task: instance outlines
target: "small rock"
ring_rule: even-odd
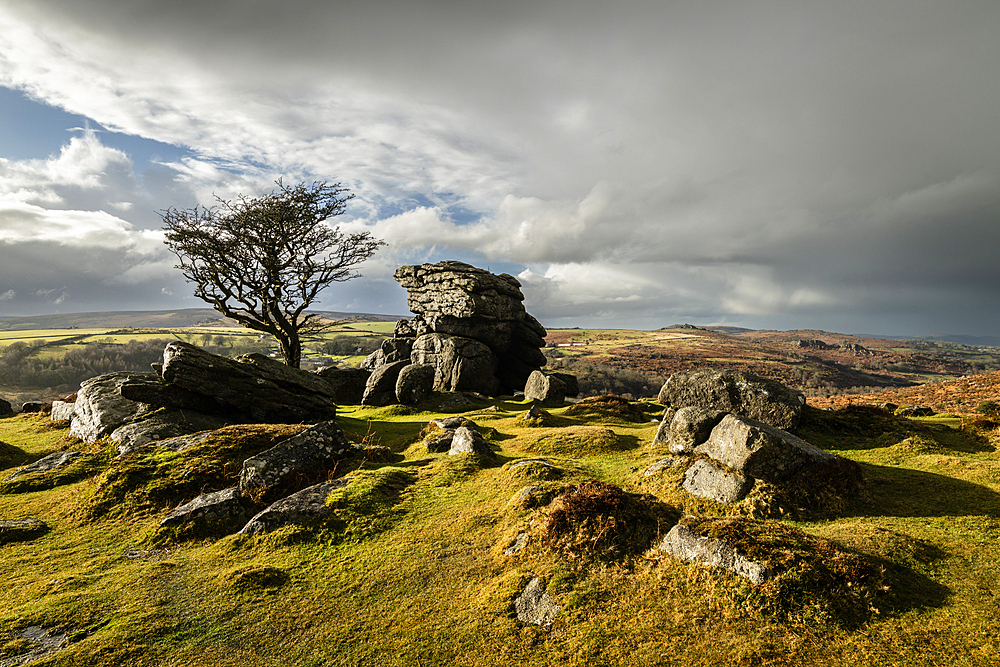
[[[333,490],[342,488],[348,484],[351,478],[341,478],[308,487],[273,503],[253,517],[239,532],[245,535],[263,534],[288,525],[299,525],[320,521],[331,516],[333,512],[325,503],[326,498]]]
[[[29,473],[40,472],[45,472],[68,465],[75,458],[82,455],[82,452],[76,451],[69,452],[56,452],[46,456],[32,464],[21,468],[17,470],[3,480],[4,482],[10,481]]]
[[[527,532],[520,532],[504,551],[504,555],[513,555],[518,553],[524,549],[528,542],[529,536]]]
[[[754,479],[749,479],[738,473],[720,468],[714,465],[709,460],[699,459],[687,471],[683,484],[683,489],[692,495],[711,499],[724,504],[729,504],[740,501],[748,494],[754,483]]]
[[[170,511],[160,522],[160,527],[170,527],[191,524],[199,531],[214,532],[225,534],[235,532],[247,524],[247,516],[241,503],[238,486],[202,495]]]
[[[439,453],[446,452],[450,450],[455,433],[455,429],[450,429],[434,436],[427,440],[427,451],[430,453]]]
[[[551,625],[560,609],[552,597],[546,592],[545,585],[539,577],[534,577],[529,582],[524,590],[515,601],[515,609],[518,621],[544,626]]]
[[[39,413],[44,411],[45,404],[41,402],[33,401],[31,402],[26,402],[22,404],[21,409],[21,413]]]
[[[488,444],[479,432],[464,426],[456,429],[451,446],[448,452],[449,456],[472,453],[490,458],[494,458],[494,453]]]
[[[0,520],[0,544],[31,540],[41,536],[49,531],[49,527],[42,521],[35,517],[26,517],[26,518],[7,520]]]
[[[643,476],[648,477],[668,468],[678,467],[683,465],[689,460],[685,458],[677,456],[672,456],[660,460],[651,465],[644,471]]]
[[[754,584],[759,584],[773,577],[774,573],[758,562],[750,560],[740,553],[731,545],[719,539],[701,536],[684,525],[678,524],[672,528],[659,546],[659,550],[672,555],[684,561],[701,563],[713,567],[721,567],[748,580]]]

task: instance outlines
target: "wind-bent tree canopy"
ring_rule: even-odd
[[[301,360],[301,335],[320,331],[325,325],[318,315],[304,312],[316,302],[317,295],[331,283],[347,281],[360,275],[352,269],[369,257],[384,243],[365,232],[346,235],[325,221],[342,214],[353,195],[339,183],[314,182],[285,187],[279,179],[276,190],[255,199],[240,195],[235,202],[217,198],[219,206],[179,210],[172,207],[160,214],[166,229],[166,244],[180,261],[178,267],[195,286],[195,295],[247,328],[271,334],[278,341],[285,364],[298,368]]]

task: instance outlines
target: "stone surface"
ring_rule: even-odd
[[[57,401],[53,401],[50,416],[51,421],[68,421],[72,419],[75,411],[75,402]]]
[[[669,424],[668,450],[674,454],[689,454],[694,451],[697,446],[705,442],[709,437],[713,428],[722,420],[726,413],[719,410],[694,406],[689,406],[678,409]]]
[[[119,456],[134,450],[148,443],[175,438],[201,431],[215,430],[228,424],[223,418],[203,414],[189,410],[169,410],[154,413],[146,417],[115,429],[110,435],[110,439],[118,445]]]
[[[526,546],[529,540],[529,536],[527,532],[520,532],[514,539],[504,551],[503,550],[504,555],[514,555],[522,551]]]
[[[119,458],[134,451],[151,447],[167,449],[176,452],[181,452],[208,439],[213,434],[210,432],[202,432],[156,441],[146,443],[132,447],[124,447],[119,444]]]
[[[169,512],[160,522],[160,527],[175,527],[185,525],[191,526],[200,532],[209,532],[219,534],[228,534],[240,530],[247,522],[248,518],[242,504],[238,487],[231,487],[220,491],[201,495]]]
[[[35,517],[25,517],[25,518],[6,520],[0,520],[0,544],[32,540],[43,535],[49,531],[49,527],[41,520]]]
[[[760,563],[749,559],[738,551],[731,545],[719,539],[702,536],[683,525],[679,524],[672,528],[659,546],[659,550],[685,561],[699,563],[713,567],[721,567],[756,584],[762,583],[773,577],[774,573],[769,570]]]
[[[805,402],[803,395],[773,380],[760,377],[748,372],[729,369],[703,369],[699,370],[674,373],[664,384],[658,395],[658,402],[674,409],[691,406],[699,406],[743,415],[782,429],[792,429],[798,425]]]
[[[396,402],[396,385],[400,372],[410,364],[406,359],[377,367],[369,376],[361,403],[370,406],[381,406],[390,405]]]
[[[164,348],[163,380],[184,389],[216,399],[234,408],[254,421],[280,423],[327,420],[335,417],[336,409],[330,384],[313,373],[290,367],[259,354],[246,355],[234,360],[211,354],[192,345],[178,341],[173,341]]]
[[[6,416],[14,414],[14,411],[11,403],[3,399],[0,399],[0,416]]]
[[[436,369],[430,365],[412,363],[402,368],[396,381],[395,392],[396,398],[399,403],[405,405],[416,405],[426,398],[433,391]]]
[[[148,374],[131,378],[119,385],[119,392],[123,398],[157,407],[161,407],[173,410],[195,411],[206,414],[225,416],[232,415],[238,412],[234,407],[222,401],[198,392],[190,391],[163,381],[159,376]]]
[[[45,403],[34,401],[22,403],[21,410],[22,413],[36,413],[43,412],[45,407]]]
[[[13,667],[30,664],[41,660],[60,651],[68,646],[68,634],[54,629],[47,630],[40,626],[28,626],[18,631],[17,635],[35,646],[31,651],[0,660],[0,667]]]
[[[745,497],[753,487],[754,480],[738,473],[724,469],[705,459],[701,459],[694,462],[686,472],[682,488],[689,493],[696,496],[710,499],[720,503],[729,504],[737,502]]]
[[[553,598],[546,592],[545,583],[538,577],[533,577],[522,592],[516,599],[514,604],[517,617],[521,622],[545,626],[550,625],[554,620],[560,609]]]
[[[244,461],[239,482],[239,489],[242,496],[256,503],[272,502],[278,495],[300,487],[299,480],[311,478],[332,468],[334,463],[349,456],[357,447],[349,442],[338,424],[328,421],[316,425],[285,441],[263,452]]]
[[[69,451],[65,452],[56,452],[48,455],[31,464],[18,469],[2,480],[5,481],[10,481],[29,473],[41,472],[45,472],[69,465],[75,458],[82,455],[82,452],[76,451]]]
[[[713,430],[707,441],[697,447],[695,451],[747,476],[777,484],[784,482],[805,466],[823,465],[836,461],[837,457],[787,432],[746,417],[731,414],[725,416]]]
[[[564,381],[557,375],[537,370],[531,373],[524,387],[524,396],[526,400],[536,401],[545,406],[560,406],[564,404],[569,389]]]
[[[679,467],[687,463],[688,459],[680,456],[672,456],[659,460],[650,466],[644,471],[643,476],[648,477],[658,473],[666,469]]]
[[[473,339],[438,333],[430,333],[418,337],[414,343],[411,358],[412,363],[430,365],[435,368],[435,373],[433,387],[434,391],[476,391],[486,394],[495,394],[499,387],[499,382],[494,374],[498,366],[498,360],[487,345]]]
[[[455,429],[449,429],[433,436],[427,440],[427,451],[430,453],[440,453],[450,451],[455,434]]]
[[[124,398],[119,391],[121,385],[136,378],[152,377],[153,373],[138,373],[116,372],[95,377],[83,382],[77,396],[74,414],[70,429],[70,435],[86,442],[91,443],[108,434],[121,425],[151,411],[151,406]]]
[[[253,517],[239,532],[245,535],[263,534],[288,525],[300,525],[321,521],[331,516],[333,512],[325,503],[326,498],[333,490],[342,488],[348,484],[351,478],[342,478],[313,485],[279,500],[273,503]]]
[[[475,454],[490,458],[494,458],[494,453],[486,441],[479,432],[464,426],[457,428],[447,455],[451,456],[461,454]]]
[[[338,404],[357,405],[361,403],[367,381],[372,372],[363,368],[340,368],[332,367],[318,371],[317,374],[329,383],[333,389],[333,401]]]

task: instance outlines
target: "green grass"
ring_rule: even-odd
[[[0,545],[0,660],[26,649],[14,631],[32,624],[71,630],[71,645],[39,665],[688,665],[989,665],[1000,660],[1000,462],[995,435],[959,430],[957,419],[912,420],[874,415],[813,415],[802,428],[806,437],[863,465],[869,485],[840,518],[780,523],[764,534],[742,527],[744,538],[776,543],[790,574],[772,595],[724,572],[683,563],[633,541],[656,543],[665,528],[650,524],[630,533],[624,555],[587,556],[587,529],[627,525],[635,505],[574,526],[569,549],[545,540],[547,509],[515,502],[524,487],[539,485],[561,507],[564,488],[594,479],[616,485],[636,499],[655,494],[671,521],[682,515],[724,516],[727,509],[680,492],[681,468],[647,478],[641,473],[662,454],[649,448],[657,424],[567,415],[565,408],[550,409],[558,424],[535,428],[518,420],[528,404],[510,401],[466,414],[486,433],[497,454],[494,461],[427,453],[421,435],[433,417],[433,400],[412,410],[344,406],[339,419],[350,439],[371,446],[367,455],[343,470],[356,479],[328,499],[338,516],[324,525],[259,536],[165,542],[156,538],[159,517],[201,487],[224,483],[232,475],[225,462],[261,444],[251,438],[221,439],[188,456],[157,454],[120,461],[101,459],[102,471],[50,489],[0,494],[0,518],[38,516],[52,529],[34,541]],[[36,414],[0,419],[0,458],[4,471],[67,446],[66,433]],[[512,616],[512,601],[531,576],[542,576],[562,610],[550,628],[523,625]],[[868,566],[884,584],[847,596],[830,593]],[[530,534],[525,550],[508,556],[504,550],[521,531]],[[546,433],[572,444],[539,453]],[[511,467],[524,458],[546,458],[558,471],[539,465]],[[113,487],[124,502],[116,512],[107,503]],[[828,562],[840,567],[841,579],[823,574]]]

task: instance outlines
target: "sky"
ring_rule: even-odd
[[[389,244],[360,267],[362,277],[324,291],[320,309],[406,315],[405,291],[390,277],[397,266],[455,259],[519,278],[527,310],[548,326],[653,329],[679,323],[896,335],[995,335],[1000,327],[1000,4],[994,0],[931,2],[919,0],[590,2],[585,0],[489,1],[170,0],[0,0],[0,316],[202,307],[163,242],[159,212],[272,191],[275,182],[340,181],[357,196],[335,222],[345,232],[368,231]]]

